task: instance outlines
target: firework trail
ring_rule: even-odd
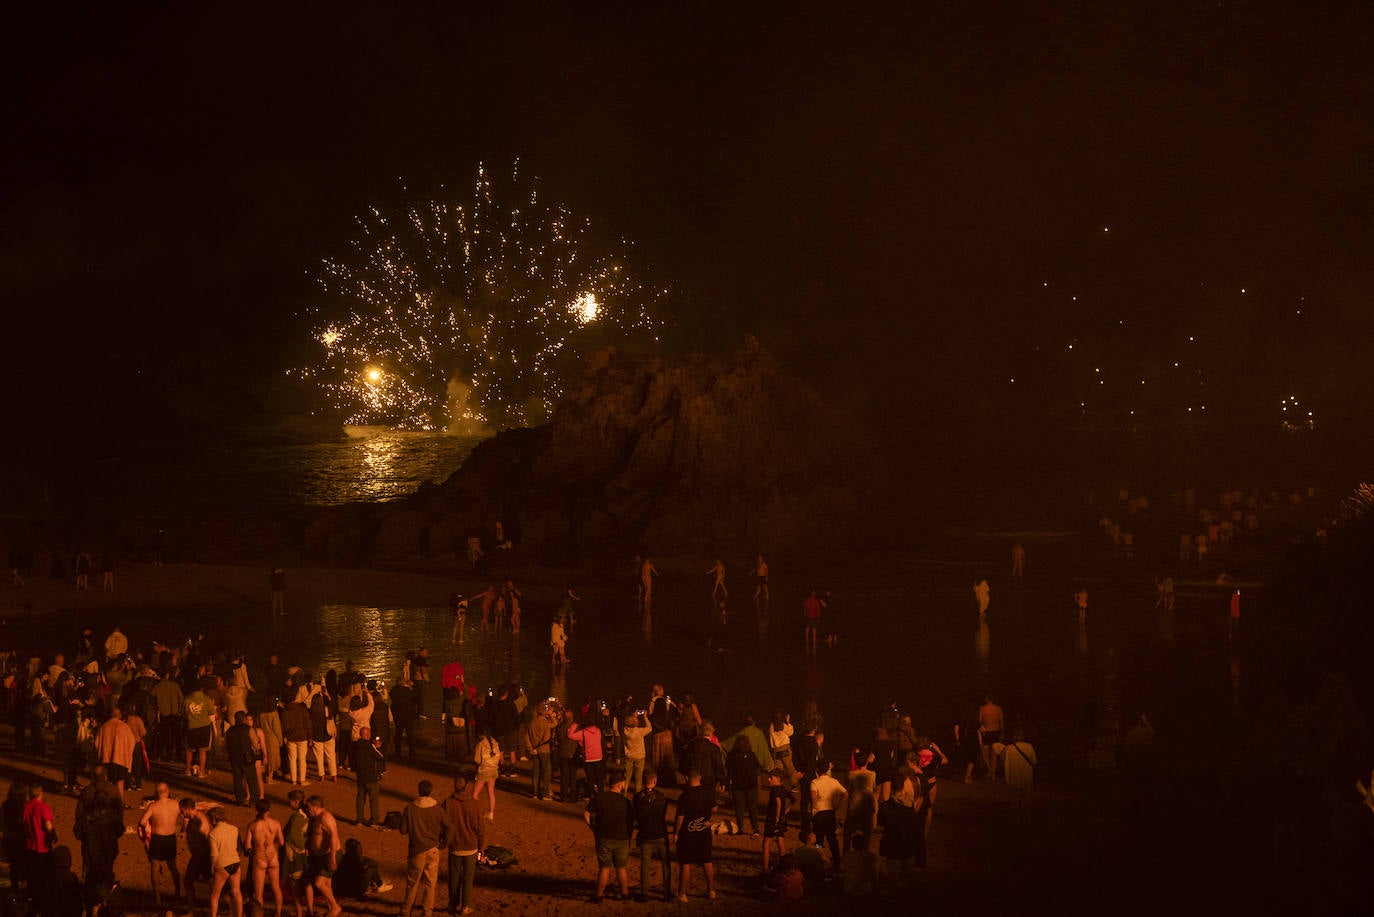
[[[589,221],[542,199],[537,179],[522,180],[517,161],[498,188],[480,164],[467,202],[426,201],[392,213],[374,206],[357,219],[357,233],[345,257],[325,260],[316,278],[325,297],[312,312],[319,360],[293,373],[319,387],[352,424],[381,424],[423,430],[530,425],[546,420],[587,350],[635,338],[656,339],[667,288],[640,279],[631,268],[629,242],[598,245],[591,238]]]

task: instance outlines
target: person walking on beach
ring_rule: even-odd
[[[1085,626],[1088,607],[1088,591],[1086,585],[1081,585],[1074,595],[1075,604],[1077,609],[1078,617],[1078,623]]]
[[[253,896],[259,914],[266,911],[265,888],[272,891],[276,917],[282,917],[283,899],[280,880],[280,855],[285,845],[283,825],[270,815],[271,802],[266,799],[258,799],[255,804],[256,818],[247,825],[245,847],[250,859],[252,874]]]
[[[213,728],[217,713],[216,705],[206,692],[204,680],[197,683],[197,687],[185,700],[187,731],[186,776],[208,777],[210,773],[208,765],[208,751],[213,738]]]
[[[454,775],[452,794],[442,803],[447,823],[448,869],[448,911],[450,915],[467,915],[473,912],[474,897],[473,890],[479,853],[485,848],[483,808],[469,793],[469,773],[464,767]]]
[[[144,811],[139,826],[139,835],[145,847],[150,869],[150,886],[154,893],[155,905],[159,910],[162,906],[162,893],[159,873],[170,873],[174,897],[181,897],[181,878],[176,866],[177,848],[176,839],[179,811],[178,803],[171,798],[168,783],[160,782],[156,785],[154,798]]]
[[[424,917],[429,917],[433,914],[438,875],[439,849],[448,837],[448,818],[445,812],[432,797],[432,783],[423,779],[418,786],[418,796],[403,810],[400,831],[408,840],[408,850],[405,897],[399,913],[400,917],[409,917],[422,890],[421,906]]]

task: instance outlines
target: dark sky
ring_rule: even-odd
[[[552,195],[639,244],[647,259],[691,294],[693,314],[680,317],[688,343],[753,330],[791,365],[841,398],[905,420],[964,400],[963,391],[996,406],[1013,376],[1041,387],[1019,397],[1068,399],[1092,378],[1063,349],[1074,339],[1118,377],[1166,369],[1186,335],[1195,333],[1213,390],[1237,408],[1295,384],[1336,412],[1361,399],[1370,328],[1372,27],[1369,3],[913,4],[901,13],[841,12],[839,7],[639,5],[593,16],[581,11],[473,14],[464,3],[435,18],[365,6],[171,4],[42,13],[6,37],[0,282],[12,359],[27,404],[163,393],[237,391],[277,378],[302,343],[299,313],[314,293],[306,274],[347,239],[351,215],[397,188],[466,187],[478,159],[501,164],[518,155]]]

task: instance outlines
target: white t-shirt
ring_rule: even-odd
[[[811,782],[811,790],[815,801],[814,808],[815,812],[833,810],[844,793],[843,788],[838,780],[828,774],[823,774],[814,778]]]

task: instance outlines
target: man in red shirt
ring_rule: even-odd
[[[47,862],[56,843],[56,838],[52,810],[44,800],[41,783],[33,783],[28,786],[28,800],[23,812],[23,821],[25,829],[25,843],[30,889],[47,873]]]

